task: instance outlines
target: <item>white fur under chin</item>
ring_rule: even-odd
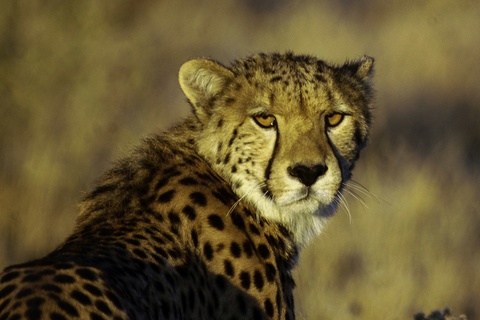
[[[271,199],[263,197],[256,199],[254,203],[249,201],[252,197],[247,196],[245,200],[247,201],[256,208],[258,214],[270,221],[281,223],[283,225],[293,233],[296,244],[302,247],[309,243],[314,238],[321,233],[329,218],[335,212],[336,208],[335,202],[327,206],[313,206],[312,200],[305,204],[298,203],[288,206],[290,207],[280,207]]]

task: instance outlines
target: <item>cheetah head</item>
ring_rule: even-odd
[[[370,106],[372,92],[370,83],[373,67],[373,59],[368,57],[339,66],[334,66],[310,56],[299,56],[288,54],[259,54],[236,62],[229,68],[211,60],[199,59],[188,61],[180,68],[179,79],[181,87],[191,104],[201,127],[197,140],[199,152],[230,185],[239,198],[245,201],[267,220],[281,223],[293,233],[297,243],[304,244],[321,231],[325,222],[335,211],[340,200],[342,190],[349,178],[360,151],[366,144],[371,119]]]

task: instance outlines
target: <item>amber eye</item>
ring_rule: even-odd
[[[265,116],[255,116],[254,118],[256,122],[260,127],[265,128],[271,128],[275,126],[276,120],[274,116],[272,115],[267,115]]]
[[[328,124],[331,128],[332,127],[336,126],[340,124],[344,118],[344,115],[339,113],[335,113],[328,116],[327,117]]]

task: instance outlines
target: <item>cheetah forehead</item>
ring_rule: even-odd
[[[365,106],[364,111],[368,111],[368,104],[371,93],[369,81],[371,77],[373,68],[373,59],[365,56],[361,59],[348,62],[340,66],[332,65],[309,55],[296,55],[288,52],[284,54],[274,53],[267,54],[263,53],[253,55],[245,59],[234,62],[230,67],[226,67],[217,62],[206,59],[195,59],[187,62],[180,68],[179,79],[182,89],[192,105],[195,114],[200,122],[205,125],[212,120],[211,114],[215,114],[217,110],[228,109],[232,114],[232,118],[241,119],[243,115],[235,112],[250,109],[257,101],[263,101],[265,105],[273,105],[274,99],[281,100],[285,105],[301,106],[310,101],[317,103],[324,101],[334,100],[341,95],[353,106]],[[282,110],[288,112],[291,110]]]
[[[341,96],[351,105],[367,106],[368,101],[371,97],[371,86],[369,82],[373,71],[373,59],[366,56],[358,60],[348,61],[344,65],[337,66],[307,55],[295,55],[291,53],[281,54],[277,53],[267,54],[260,53],[233,63],[231,69],[235,75],[230,83],[231,92],[227,89],[225,93],[226,98],[224,102],[227,106],[240,97],[243,89],[250,88],[243,92],[249,98],[253,97],[266,102],[265,104],[274,105],[275,99],[287,104],[292,103],[296,105],[302,104],[339,101]]]
[[[365,56],[360,59],[346,62],[342,65],[338,66],[334,64],[328,63],[315,57],[307,55],[295,55],[292,53],[288,52],[284,54],[274,53],[268,54],[262,53],[253,55],[245,59],[236,61],[232,64],[231,69],[235,74],[248,78],[255,76],[262,78],[266,78],[273,82],[281,81],[283,79],[290,78],[298,82],[319,81],[317,82],[339,81],[346,77],[353,77],[360,81],[367,80],[372,76],[374,59],[370,57]]]

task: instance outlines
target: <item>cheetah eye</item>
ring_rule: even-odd
[[[267,115],[265,116],[255,116],[253,117],[256,122],[260,127],[265,128],[271,128],[275,126],[276,122],[276,118],[272,115]]]
[[[342,122],[344,118],[344,114],[338,113],[334,113],[332,114],[327,116],[327,120],[329,128],[330,127],[334,127],[338,125]]]

